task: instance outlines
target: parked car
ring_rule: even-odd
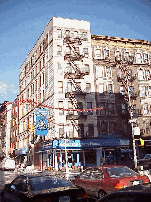
[[[1,193],[1,198],[2,202],[13,202],[18,201],[22,202],[26,201],[31,202],[57,202],[55,201],[62,202],[71,202],[69,201],[86,202],[87,200],[87,196],[86,191],[82,188],[77,186],[65,179],[60,176],[41,174],[34,174],[30,175],[24,174],[25,175],[20,175],[15,178],[10,184],[6,184],[3,189]]]
[[[87,192],[87,195],[91,197],[100,198],[107,194],[108,194],[122,188],[134,185],[146,183],[149,183],[150,181],[148,177],[144,175],[140,175],[126,166],[114,165],[103,165],[105,166],[93,167],[89,167],[78,176],[76,178],[74,181],[75,184],[80,186],[84,188]]]
[[[107,195],[102,198],[97,200],[97,202],[143,202],[150,202],[151,200],[151,184],[149,183],[150,184],[145,184],[133,186],[127,187],[123,189],[121,189],[117,191]]]
[[[4,158],[1,163],[0,166],[1,169],[4,170],[15,170],[15,160],[14,160],[10,158]]]

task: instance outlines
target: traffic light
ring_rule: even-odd
[[[140,138],[140,146],[144,146],[144,140]]]
[[[30,132],[34,132],[34,124],[31,124],[30,127]]]

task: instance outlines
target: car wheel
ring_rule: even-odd
[[[98,194],[98,198],[101,198],[105,196],[107,194],[102,190],[100,190]]]

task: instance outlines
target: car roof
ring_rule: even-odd
[[[64,180],[64,176],[62,175],[57,174],[53,173],[48,174],[50,173],[35,173],[33,174],[21,174],[16,177],[25,177],[29,178],[38,177],[45,177],[58,178],[58,179],[63,178]]]
[[[104,165],[100,166],[95,166],[86,168],[86,169],[97,168],[104,168],[109,167],[107,168],[116,167],[126,167],[128,166],[118,165]]]

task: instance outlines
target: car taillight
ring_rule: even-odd
[[[87,198],[87,194],[84,192],[80,192],[82,193],[77,193],[77,200]]]
[[[117,182],[114,186],[115,189],[120,189],[125,187],[127,185],[122,183],[122,182]]]
[[[145,182],[143,183],[149,183],[150,181],[149,177],[147,176],[145,176]]]

